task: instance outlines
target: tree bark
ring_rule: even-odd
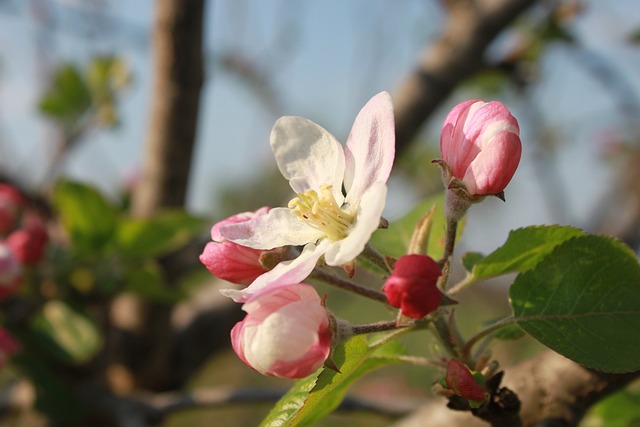
[[[449,11],[449,16],[442,35],[430,48],[420,60],[414,72],[408,76],[393,95],[396,121],[396,151],[401,154],[416,136],[424,123],[434,111],[459,84],[484,68],[484,55],[487,48],[497,35],[525,10],[536,2],[536,0],[449,0],[444,2]]]
[[[162,207],[182,207],[185,203],[191,166],[192,154],[196,137],[201,88],[204,80],[202,40],[204,9],[204,0],[158,0],[153,35],[155,59],[154,82],[151,109],[141,182],[135,192],[133,202],[133,213],[138,216],[149,216]]]
[[[201,89],[204,77],[203,52],[203,38],[204,0],[157,0],[153,39],[155,66],[151,108],[141,181],[133,193],[132,212],[134,216],[149,217],[160,209],[170,207],[185,207],[193,152],[196,138]],[[172,360],[175,342],[171,325],[172,304],[137,299],[135,329],[127,331],[125,348],[137,387],[155,390],[165,390],[175,386]],[[176,283],[179,275],[170,259],[162,260],[166,281],[170,284]],[[113,313],[123,312],[114,307]]]

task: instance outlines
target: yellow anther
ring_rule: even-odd
[[[355,218],[354,214],[343,209],[338,205],[331,191],[332,185],[322,185],[320,189],[320,196],[315,190],[308,190],[304,193],[301,193],[289,202],[288,206],[296,217],[310,226],[326,234],[329,239],[334,241],[342,239],[348,234],[348,230],[352,225]]]

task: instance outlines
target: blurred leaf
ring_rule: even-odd
[[[531,269],[551,252],[556,246],[573,237],[585,235],[583,231],[576,228],[565,226],[532,226],[511,231],[504,245],[503,245],[487,256],[472,263],[471,273],[472,277],[470,281],[475,282],[510,273],[521,272]]]
[[[155,257],[169,253],[176,250],[187,243],[192,237],[203,230],[205,222],[200,219],[192,216],[183,211],[172,210],[161,212],[148,219],[137,219],[129,218],[121,220],[117,232],[116,240],[120,252],[126,257]]]
[[[33,329],[57,348],[59,354],[66,363],[79,364],[89,361],[102,347],[102,338],[99,330],[90,318],[60,300],[51,300],[44,304],[42,310],[33,320]]]
[[[47,361],[41,354],[24,351],[14,358],[15,363],[19,366],[21,371],[28,377],[35,387],[36,397],[35,409],[46,415],[50,421],[60,425],[73,425],[85,415],[85,409],[77,400],[67,385],[63,383],[52,367],[46,364]]]
[[[64,226],[69,235],[74,246],[78,251],[93,253],[100,251],[111,241],[116,227],[117,215],[115,208],[94,188],[88,185],[69,181],[60,181],[55,187],[53,197],[53,203],[57,210]]]
[[[51,85],[41,99],[39,104],[40,110],[43,114],[52,118],[73,121],[78,120],[87,110],[91,105],[91,95],[87,86],[76,67],[68,64],[60,67],[55,73]]]
[[[397,341],[388,341],[384,339],[373,343],[368,343],[365,336],[355,336],[344,344],[338,346],[333,355],[333,360],[340,369],[340,373],[326,368],[321,369],[318,373],[299,381],[276,405],[261,424],[262,427],[308,425],[324,417],[337,408],[344,398],[351,384],[366,373],[378,368],[396,363],[402,363],[399,357],[405,353],[402,347]],[[390,333],[387,339],[395,335]]]
[[[466,271],[471,272],[474,266],[486,257],[482,254],[477,252],[469,252],[464,254],[461,261]]]
[[[434,205],[436,205],[431,231],[428,248],[428,255],[437,260],[443,256],[444,251],[446,227],[443,207],[444,201],[444,194],[439,194],[428,199],[414,208],[401,218],[395,221],[391,222],[388,229],[377,230],[373,235],[371,241],[372,245],[382,252],[384,255],[398,257],[406,254],[411,237],[418,222]],[[458,239],[464,227],[465,219],[460,221],[458,228]]]
[[[146,260],[145,262],[130,269],[127,273],[125,290],[135,294],[146,299],[151,299],[169,302],[175,302],[183,297],[183,292],[168,288],[163,277],[161,269],[157,262],[150,260]]]
[[[640,327],[640,266],[634,252],[621,242],[605,236],[580,236],[564,242],[532,269],[519,275],[510,289],[510,299],[517,324],[543,344],[557,352],[587,367],[608,372],[627,372],[640,369],[637,338]]]
[[[628,37],[629,42],[630,42],[633,44],[640,44],[640,29],[636,29],[630,33]]]
[[[512,324],[503,328],[502,328],[495,333],[494,338],[501,340],[516,340],[521,338],[525,336],[526,332],[516,324]]]
[[[640,427],[640,392],[637,390],[623,390],[610,396],[596,404],[587,414],[581,426],[588,427]]]

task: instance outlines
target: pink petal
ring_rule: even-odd
[[[344,183],[347,194],[347,203],[356,203],[364,192],[375,182],[387,182],[393,163],[395,154],[395,122],[391,97],[387,92],[381,92],[369,100],[359,113],[355,120],[346,144],[346,167],[344,177]]]

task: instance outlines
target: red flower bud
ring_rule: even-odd
[[[211,231],[212,242],[208,242],[199,258],[211,273],[220,278],[233,283],[247,285],[251,283],[259,276],[269,270],[261,262],[261,257],[264,253],[280,251],[276,249],[268,251],[251,248],[239,245],[224,238],[219,231],[222,226],[228,224],[245,222],[257,216],[268,214],[269,208],[265,207],[255,212],[237,214],[215,224]]]
[[[445,382],[449,389],[453,391],[457,395],[474,402],[483,402],[489,398],[488,390],[476,380],[469,369],[462,363],[456,359],[452,359],[448,362],[445,379]]]
[[[452,177],[463,183],[469,195],[485,195],[500,194],[511,180],[519,163],[522,149],[517,121],[503,104],[497,101],[486,102],[479,100],[471,100],[459,104],[450,111],[445,120],[442,128],[440,142],[442,158],[449,168]]]
[[[438,308],[443,297],[437,286],[437,282],[442,273],[440,267],[431,257],[425,255],[411,254],[400,257],[395,264],[392,274],[387,280],[383,288],[389,302],[393,306],[400,309],[403,315],[414,318],[422,318]]]
[[[16,258],[22,263],[26,265],[32,265],[40,261],[44,255],[46,244],[48,240],[48,233],[44,225],[39,218],[31,217],[25,221],[23,228],[16,230],[9,235],[6,243],[12,250]]]
[[[0,233],[3,234],[7,233],[15,228],[21,210],[24,205],[25,200],[21,193],[17,189],[10,185],[4,184],[0,184]]]

